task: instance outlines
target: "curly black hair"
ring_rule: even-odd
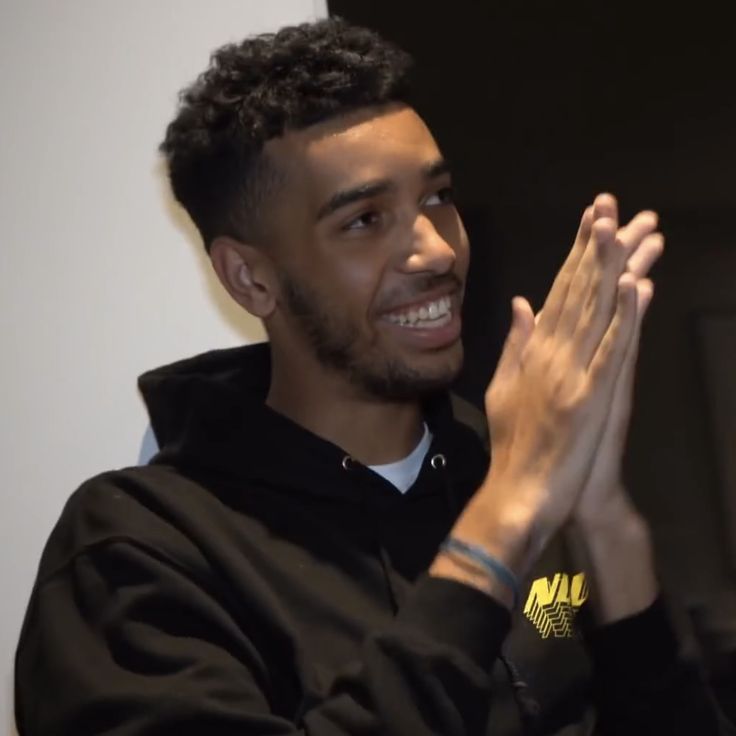
[[[400,102],[409,103],[409,74],[413,63],[410,56],[372,31],[335,18],[285,28],[276,33],[253,36],[240,43],[227,45],[213,52],[209,68],[179,95],[180,104],[175,118],[169,125],[159,150],[165,155],[173,193],[197,226],[207,250],[215,237],[224,234],[245,241],[258,240],[258,214],[266,197],[280,180],[263,153],[264,144],[270,139],[364,107]]]

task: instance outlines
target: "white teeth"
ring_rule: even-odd
[[[451,317],[451,310],[452,302],[450,297],[446,296],[423,305],[417,309],[412,309],[400,314],[390,314],[386,315],[386,319],[390,322],[404,326],[413,327],[435,327],[443,325],[450,321]]]

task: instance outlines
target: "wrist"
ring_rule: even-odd
[[[444,551],[439,553],[433,562],[429,570],[431,576],[440,577],[456,581],[474,588],[486,594],[508,609],[513,611],[514,603],[514,595],[510,588],[499,579],[485,570]]]
[[[516,576],[523,576],[529,561],[529,554],[532,544],[535,517],[529,508],[518,500],[514,500],[513,493],[504,493],[498,485],[486,482],[469,501],[451,531],[451,536],[469,544],[477,545],[481,547],[511,570]]]
[[[620,512],[595,519],[595,523],[584,524],[577,520],[569,527],[568,544],[588,577],[591,589],[590,604],[594,617],[602,624],[610,623],[641,612],[655,600],[659,590],[656,575],[651,537],[647,524],[637,511]]]
[[[601,564],[612,565],[614,560],[638,560],[642,563],[648,562],[653,557],[650,531],[646,523],[640,515],[636,514],[631,516],[609,519],[604,523],[593,525],[573,525],[573,533],[585,548],[590,559],[597,566]]]
[[[644,561],[652,558],[652,547],[650,530],[646,521],[630,502],[626,499],[620,503],[609,504],[599,513],[582,518],[576,516],[570,528],[572,534],[587,551],[587,555],[596,565],[612,557],[616,559],[639,559]]]
[[[585,535],[604,535],[608,536],[629,535],[633,536],[647,534],[647,526],[646,522],[634,505],[623,488],[619,487],[602,502],[598,504],[592,509],[576,509],[573,513],[572,521],[574,526]]]

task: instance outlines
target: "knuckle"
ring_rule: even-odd
[[[550,402],[556,414],[562,418],[569,417],[577,413],[581,404],[584,400],[583,383],[578,372],[568,365],[562,365],[558,363],[550,367],[548,374],[548,387]]]
[[[566,387],[557,397],[557,412],[563,418],[570,420],[574,419],[583,413],[588,403],[589,393],[586,387],[580,382],[574,385]]]

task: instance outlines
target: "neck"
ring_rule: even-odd
[[[314,361],[299,362],[298,370],[294,370],[294,360],[280,354],[272,345],[271,383],[266,401],[268,406],[317,435],[340,447],[363,465],[374,465],[394,462],[403,458],[413,450],[421,439],[423,431],[423,421],[420,401],[394,402],[366,395],[337,373],[328,371]]]

